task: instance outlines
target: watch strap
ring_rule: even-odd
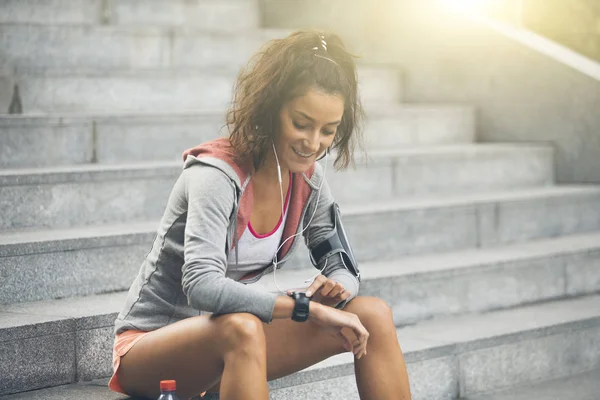
[[[296,301],[292,315],[292,320],[299,322],[304,322],[308,319],[309,313],[310,303],[310,299],[305,293],[297,292],[293,292],[289,295]]]

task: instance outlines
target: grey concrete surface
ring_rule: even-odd
[[[127,245],[103,246],[96,248],[74,248],[69,251],[61,251],[53,253],[37,253],[21,256],[3,258],[0,268],[0,276],[2,276],[0,304],[87,295],[128,289],[135,277],[144,258],[150,250],[152,235],[145,242],[135,245]]]
[[[560,378],[496,393],[464,397],[460,399],[469,400],[596,400],[600,391],[599,370],[594,370],[571,377]],[[0,397],[3,400],[78,400],[82,398],[93,400],[127,400],[132,398],[109,391],[106,386],[107,379],[101,379],[92,382],[60,386],[59,387]],[[431,377],[432,371],[441,371],[432,368],[431,363],[444,361],[432,360],[432,362],[408,363],[408,370],[411,377],[413,399],[442,400],[452,400],[456,398],[456,388],[450,388],[454,391],[442,392],[422,390],[419,385],[423,384],[426,388],[436,385],[440,386],[447,381],[436,374],[436,380]],[[355,386],[354,379],[348,376],[324,382],[333,385],[343,383],[351,388]],[[292,395],[296,393],[293,389],[280,389],[271,392],[272,398],[285,395]],[[310,398],[317,398],[322,392],[314,389]],[[218,400],[218,396],[209,396],[207,400]],[[424,379],[417,379],[422,373],[429,376]],[[342,390],[352,390],[345,387]]]
[[[381,297],[392,305],[397,324],[405,324],[436,316],[517,306],[522,304],[562,297],[600,292],[600,272],[592,267],[600,261],[599,237],[595,234],[542,240],[523,246],[518,244],[493,248],[402,258],[387,262],[364,262],[357,252],[364,278],[360,293]],[[0,251],[4,256],[0,271],[3,281],[0,293],[0,305],[74,296],[81,296],[127,289],[135,277],[154,237],[151,231],[135,240],[125,242],[116,234],[109,241],[87,242],[78,238],[80,230],[76,230],[71,240],[49,237],[45,239],[21,239],[20,253],[9,253],[9,245],[0,243]],[[294,258],[277,276],[278,282],[293,287],[301,286],[303,281],[315,274],[304,246],[300,246]],[[586,275],[580,274],[581,269],[587,271]]]
[[[27,168],[96,163],[108,164],[157,161],[162,160],[181,160],[182,151],[197,144],[228,134],[226,128],[221,129],[225,121],[225,110],[199,110],[194,112],[166,114],[161,113],[100,115],[78,115],[68,114],[61,116],[0,116],[0,168]],[[43,156],[39,156],[39,148],[45,149]]]
[[[24,114],[75,113],[138,112],[159,110],[163,112],[180,111],[192,111],[199,108],[226,108],[231,101],[233,88],[238,72],[238,68],[227,66],[216,68],[181,68],[130,70],[108,70],[79,68],[75,70],[58,69],[37,71],[20,71],[2,79],[19,84]],[[402,94],[400,72],[394,67],[363,66],[358,68],[361,100],[368,106],[375,106],[379,104],[400,101]],[[8,110],[7,99],[1,98],[0,110]]]
[[[158,218],[162,215],[171,189],[181,173],[182,161],[167,162],[149,162],[133,164],[63,166],[43,169],[16,169],[0,171],[0,210],[5,210],[5,217],[0,226],[8,230],[36,227],[62,228],[88,224],[122,222]],[[552,183],[552,152],[550,148],[489,146],[479,147],[470,145],[462,147],[380,152],[372,151],[369,159],[359,163],[355,169],[336,171],[331,160],[327,173],[327,180],[337,201],[344,206],[409,197],[451,193],[493,191],[543,187]]]
[[[84,73],[68,72],[64,74],[50,72],[46,75],[21,75],[17,77],[21,90],[23,112],[27,114],[42,113],[78,112],[145,111],[157,110],[168,111],[186,111],[206,107],[226,107],[232,96],[232,89],[236,74],[235,70],[214,69],[210,71],[203,71],[199,69],[182,71],[170,69],[161,71],[123,71],[119,74],[116,70],[109,75],[104,71]]]
[[[64,114],[56,116],[0,116],[0,168],[20,168],[45,167],[91,163],[126,163],[142,161],[179,160],[184,149],[214,138],[228,135],[228,129],[224,127],[226,110],[198,110],[190,112],[90,115]],[[364,133],[366,150],[400,148],[427,145],[451,145],[472,143],[475,135],[475,111],[470,107],[443,105],[383,105],[368,110]],[[45,149],[44,156],[37,156],[40,148]]]
[[[369,148],[394,148],[410,146],[471,143],[475,141],[476,121],[476,109],[467,105],[429,104],[412,104],[404,102],[400,106],[380,105],[367,110],[367,126],[365,138]]]
[[[549,187],[465,195],[448,195],[443,198],[425,197],[398,199],[362,205],[344,205],[345,219],[351,240],[357,244],[358,254],[369,260],[380,258],[390,259],[399,255],[519,242],[523,240],[588,232],[598,229],[600,225],[600,192],[594,187]],[[4,186],[0,188],[0,211],[6,216],[1,225],[5,231],[15,233],[24,229],[59,229],[100,224],[135,223],[160,219],[175,178],[167,176],[163,178],[129,180],[112,177],[90,183],[63,183],[52,185]]]
[[[451,400],[456,398],[456,379],[454,375],[453,366],[454,361],[450,357],[443,359],[424,361],[407,365],[411,387],[412,400]],[[270,400],[293,400],[301,398],[308,398],[318,400],[338,399],[351,400],[360,400],[354,376],[348,375],[342,377],[318,381],[283,389],[277,389],[270,392]]]
[[[576,374],[600,367],[600,329],[596,328],[546,337],[542,339],[532,340],[506,345],[501,348],[488,349],[475,351],[460,355],[459,360],[462,378],[461,385],[461,392],[466,395],[477,394],[521,385],[532,382]]]
[[[327,180],[335,197],[342,204],[363,204],[388,198],[432,195],[439,194],[466,193],[547,186],[554,182],[552,148],[548,147],[493,146],[481,145],[469,145],[457,146],[445,145],[443,146],[428,146],[416,149],[371,151],[367,153],[368,161],[357,168],[338,172],[331,169]]]
[[[24,390],[28,390],[70,383],[74,382],[76,371],[73,360],[75,355],[74,336],[73,332],[54,334],[55,335],[41,335],[30,338],[22,338],[17,340],[0,342],[0,352],[3,356],[0,365],[0,372],[2,379],[0,386],[0,394],[9,394]]]
[[[6,230],[34,227],[61,228],[93,224],[133,222],[155,218],[160,218],[164,211],[169,194],[177,177],[177,166],[172,169],[149,169],[147,177],[138,176],[133,179],[122,176],[118,172],[107,180],[93,180],[93,174],[79,174],[80,180],[76,181],[51,184],[38,183],[30,186],[5,186],[5,181],[0,190],[0,209],[5,216],[0,227]]]
[[[345,208],[345,224],[358,259],[363,261],[390,260],[402,256],[480,247],[486,247],[519,242],[512,237],[522,237],[523,216],[530,209],[546,207],[550,212],[546,213],[539,212],[538,219],[528,221],[527,240],[595,231],[598,221],[591,217],[597,208],[597,193],[592,189],[572,190],[540,189],[533,191],[509,193],[505,198],[484,197],[479,195],[455,198],[453,202],[442,199],[435,202],[429,198],[429,205],[423,200],[399,201],[376,208],[372,205]],[[151,221],[139,224],[133,222],[122,225],[94,226],[64,230],[32,231],[16,231],[0,235],[0,253],[6,258],[8,272],[16,265],[22,265],[24,259],[17,258],[23,256],[36,265],[43,260],[35,261],[35,255],[49,252],[76,251],[69,257],[70,263],[77,260],[90,262],[92,254],[85,249],[119,246],[150,246],[158,222]],[[480,210],[486,208],[495,203],[498,215],[498,227],[488,226],[483,229],[477,228],[481,221]],[[306,251],[300,250],[290,259],[290,265],[306,265]],[[366,221],[386,227],[384,231],[370,229]],[[129,247],[133,257],[143,250]],[[574,273],[583,267],[573,264]],[[507,211],[518,210],[520,206],[524,211],[520,213]],[[591,269],[588,276],[595,277],[595,272]],[[546,203],[552,203],[552,207],[548,209]],[[576,287],[584,284],[572,282]],[[119,266],[114,258],[115,268]],[[512,228],[513,236],[508,234]]]
[[[63,385],[45,389],[36,390],[10,395],[0,396],[1,400],[73,400],[78,399],[101,400],[142,400],[110,391],[107,386],[108,379],[100,379],[89,382]]]
[[[0,5],[0,23],[48,23],[64,25],[133,25],[186,26],[221,31],[241,31],[258,28],[260,14],[255,0],[229,0],[225,1],[213,0],[143,0],[47,0],[43,1],[35,0],[4,0]]]
[[[522,383],[529,379],[553,379],[557,373],[552,367],[554,362],[564,361],[561,372],[579,373],[600,366],[600,355],[598,343],[600,330],[600,302],[598,296],[589,296],[577,299],[534,305],[511,310],[499,311],[486,314],[475,314],[427,321],[398,330],[398,337],[406,355],[408,365],[415,364],[412,368],[415,389],[420,387],[420,393],[444,393],[457,389],[456,378],[461,381],[461,394],[472,394],[480,387],[501,387],[497,382],[503,380],[502,376],[491,372],[506,369],[506,359],[514,360],[517,366],[525,369],[530,361],[537,365],[527,374],[523,374]],[[341,354],[296,374],[273,381],[270,385],[273,390],[297,386],[299,375],[303,384],[346,376],[353,374],[350,354]],[[89,315],[91,319],[101,305],[97,300],[84,312],[85,304],[91,300],[83,297],[76,313],[65,307],[56,307],[60,302],[45,302],[37,308],[34,303],[2,309],[14,310],[20,308],[21,312],[50,313],[54,315],[65,311],[67,315]],[[422,371],[437,371],[440,381],[415,382],[431,376]],[[117,295],[105,295],[97,298],[110,299],[112,305],[104,308],[104,313],[116,307]],[[418,367],[417,362],[431,362],[428,366]],[[11,393],[12,388],[8,387],[3,394]],[[109,328],[97,332],[109,333]],[[107,319],[106,328],[111,325]],[[71,304],[78,300],[72,299]]]
[[[253,30],[243,34],[208,31],[203,27],[199,29],[181,28],[163,28],[152,25],[140,27],[130,26],[99,26],[95,27],[75,25],[3,24],[0,28],[0,68],[8,70],[42,70],[46,68],[87,69],[108,69],[188,67],[207,67],[226,66],[239,68],[246,64],[250,58],[268,39],[286,37],[290,32],[286,30]],[[149,9],[146,5],[140,9]]]
[[[600,370],[596,369],[591,371],[576,375],[567,377],[554,379],[550,381],[540,382],[492,394],[487,394],[476,396],[469,396],[465,400],[560,400],[564,399],[575,400],[597,400],[600,392]]]
[[[540,238],[595,231],[600,223],[598,208],[599,197],[593,188],[568,189],[564,187],[513,191],[504,193],[485,194],[453,197],[449,195],[435,201],[430,198],[394,201],[394,205],[372,203],[368,207],[372,213],[361,215],[359,206],[345,206],[345,222],[348,228],[349,239],[357,248],[357,253],[363,260],[390,259],[402,255],[496,245]],[[370,243],[363,247],[361,243]]]
[[[88,381],[103,376],[111,376],[113,371],[112,362],[112,352],[114,341],[114,329],[112,325],[100,328],[77,331],[76,345],[77,381]]]

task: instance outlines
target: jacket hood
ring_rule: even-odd
[[[237,163],[234,151],[228,138],[220,138],[189,149],[189,153],[185,160],[183,167],[184,170],[195,164],[201,164],[210,165],[219,169],[229,176],[236,184],[240,190],[250,174],[249,166],[245,165],[241,165]]]

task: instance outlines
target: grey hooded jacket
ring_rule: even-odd
[[[249,214],[242,197],[251,185],[250,176],[244,177],[233,163],[219,152],[200,157],[188,156],[182,171],[173,188],[150,252],[144,260],[137,276],[131,286],[124,305],[115,322],[115,335],[130,329],[150,331],[189,317],[197,316],[204,310],[215,315],[244,312],[254,314],[267,324],[271,322],[277,294],[257,291],[246,286],[274,270],[272,264],[258,275],[248,280],[236,281],[225,276],[228,252],[234,247],[242,214]],[[319,186],[324,178],[321,166],[316,162],[311,178],[306,174],[294,174],[294,184],[306,186],[307,200],[296,205],[299,218],[296,224],[288,218],[285,228],[294,233],[299,233],[317,208],[312,221],[303,234],[308,248],[312,248],[331,235],[335,233],[330,210],[334,200],[325,181],[318,196]],[[336,307],[341,308],[358,294],[359,283],[355,276],[345,268],[339,254],[334,254],[328,258],[323,274],[338,282],[351,293],[351,297]],[[297,246],[301,235],[297,235],[283,251],[283,256],[277,266],[284,266]]]

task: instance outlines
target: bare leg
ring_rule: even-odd
[[[391,310],[385,302],[377,298],[357,296],[343,310],[357,314],[370,334],[367,346],[367,355],[355,360],[355,370],[358,389],[361,399],[394,400],[411,400],[409,383],[404,359],[397,338]],[[264,327],[267,345],[267,375],[270,380],[291,374],[332,356],[346,351],[343,347],[341,340],[332,336],[310,321],[299,323],[289,320],[276,320]],[[218,393],[220,384],[216,383],[209,391]],[[347,331],[348,337],[354,337],[351,332]]]
[[[179,392],[183,396],[193,396],[205,390],[215,392],[220,390],[222,400],[239,399],[268,399],[267,381],[291,374],[332,356],[346,351],[340,339],[331,335],[312,322],[298,323],[291,320],[275,320],[269,325],[263,324],[255,317],[249,314],[230,314],[215,318],[197,317],[187,319],[157,330],[140,340],[122,360],[119,376],[122,385],[129,394],[157,398],[159,379],[177,379]],[[356,380],[361,399],[410,399],[410,390],[403,357],[398,343],[390,309],[381,299],[359,296],[346,305],[345,311],[357,314],[370,334],[366,355],[355,361]]]
[[[375,297],[357,297],[346,306],[345,311],[357,314],[365,327],[370,334],[367,346],[367,355],[355,360],[355,372],[359,393],[362,400],[376,399],[381,400],[411,400],[410,387],[405,362],[397,337],[391,310],[385,302]]]
[[[222,379],[222,400],[245,399],[268,400],[268,391],[266,373],[266,345],[262,322],[254,315],[243,313],[235,313],[212,318],[208,316],[193,317],[169,325],[152,332],[144,337],[122,358],[118,373],[118,380],[129,395],[157,398],[160,394],[159,383],[161,379],[175,379],[177,383],[177,392],[183,399],[197,395]]]

